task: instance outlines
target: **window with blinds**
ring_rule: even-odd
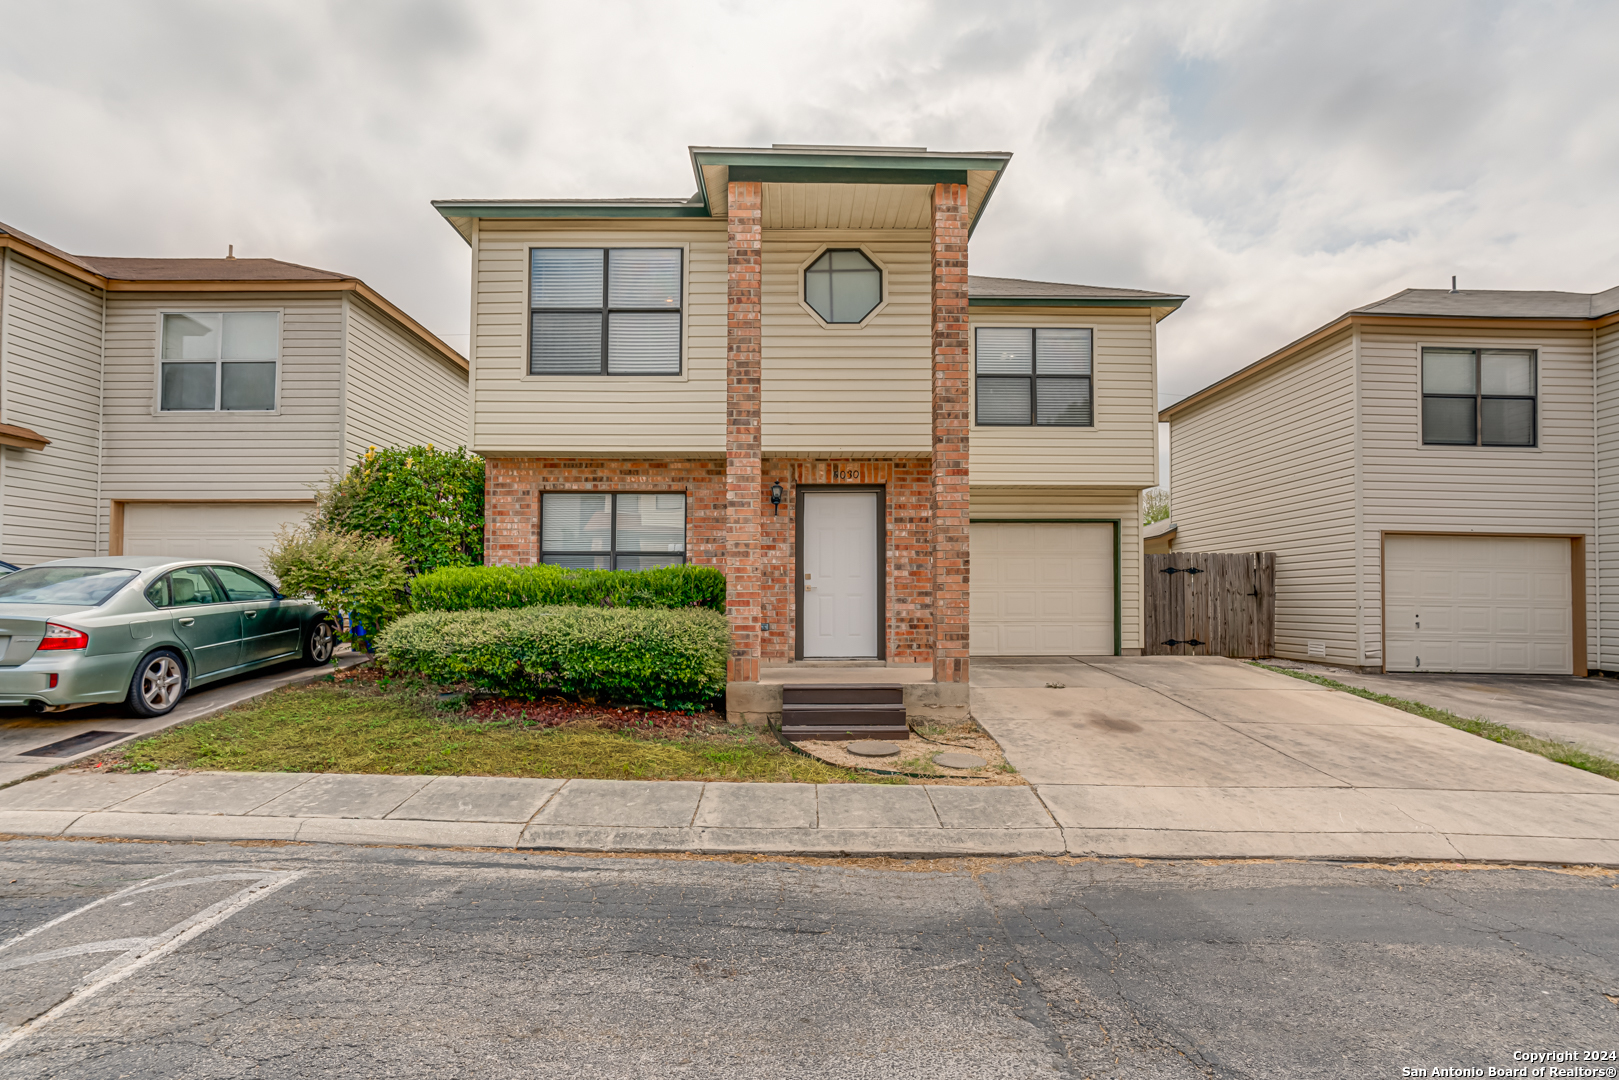
[[[1092,370],[1092,330],[1088,328],[985,328],[978,329],[975,342],[976,422],[979,426],[1094,426]]]
[[[655,248],[535,248],[531,250],[531,316],[529,374],[537,375],[677,375],[681,373],[681,306],[682,250]]]
[[[541,495],[541,562],[571,568],[637,570],[684,563],[686,499],[683,493],[632,493],[568,492]]]
[[[1536,445],[1537,354],[1530,350],[1427,348],[1422,350],[1422,442],[1427,445],[1532,447]]]

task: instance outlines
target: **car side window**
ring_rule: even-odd
[[[269,601],[275,599],[277,591],[262,579],[248,571],[237,567],[216,565],[209,568],[223,586],[229,599],[234,602],[248,602]]]
[[[159,606],[166,607],[188,606],[224,602],[204,567],[188,567],[172,571],[147,591],[148,599]]]

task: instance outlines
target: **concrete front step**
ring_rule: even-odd
[[[778,727],[783,721],[783,689],[787,686],[804,686],[814,684],[850,686],[899,684],[906,718],[913,723],[959,722],[968,719],[970,698],[968,683],[934,683],[932,665],[899,663],[807,661],[761,667],[760,682],[733,682],[727,684],[726,707],[728,723]]]

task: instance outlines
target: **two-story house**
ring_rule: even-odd
[[[1280,656],[1381,670],[1585,674],[1591,668],[1619,668],[1619,288],[1600,293],[1412,289],[1350,312],[1161,412],[1171,426],[1171,485],[1176,551],[1276,551],[1276,650]]]
[[[1011,157],[1006,153],[940,153],[911,148],[777,147],[690,150],[698,193],[689,199],[445,200],[434,204],[472,247],[471,446],[487,459],[488,562],[631,568],[689,561],[722,566],[728,576],[732,683],[757,682],[761,667],[830,658],[926,666],[944,704],[965,702],[970,654],[1114,654],[1140,650],[1139,491],[1156,483],[1155,326],[1184,296],[968,276],[968,241]]]
[[[98,554],[215,556],[257,565],[279,526],[302,521],[312,507],[313,490],[370,445],[463,445],[467,438],[467,366],[460,355],[357,278],[271,259],[138,259],[73,255],[0,224],[0,558],[19,564]]]

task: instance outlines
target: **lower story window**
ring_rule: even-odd
[[[637,570],[684,563],[686,552],[685,534],[686,496],[680,493],[547,493],[541,496],[541,562],[571,568]]]

